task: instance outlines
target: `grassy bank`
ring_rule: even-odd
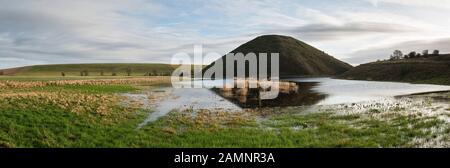
[[[429,84],[450,85],[450,54],[444,54],[444,55],[416,58],[397,60],[390,60],[374,62],[360,65],[340,75],[339,78],[346,79],[362,80],[381,81],[388,81],[405,82],[412,83]]]

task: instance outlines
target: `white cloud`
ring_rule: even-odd
[[[353,54],[359,51],[370,50],[377,46],[393,46],[410,41],[418,41],[435,40],[450,37],[450,16],[445,9],[449,9],[450,1],[433,0],[429,1],[407,0],[368,0],[364,1],[344,0],[338,2],[330,0],[322,1],[298,1],[290,0],[280,1],[270,0],[202,1],[198,0],[178,1],[117,0],[37,1],[14,1],[0,0],[0,68],[24,65],[53,63],[102,62],[169,62],[171,55],[179,51],[192,52],[193,44],[204,44],[205,50],[225,54],[241,44],[259,35],[266,34],[279,34],[290,35],[313,45],[339,58],[364,57],[367,53]],[[378,50],[386,52],[390,47],[382,47]],[[376,8],[366,2],[373,4]]]
[[[382,3],[400,5],[409,6],[424,7],[443,8],[450,8],[450,1],[446,0],[404,0],[367,0],[375,6],[377,6]]]

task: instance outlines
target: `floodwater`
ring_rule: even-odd
[[[225,99],[211,90],[207,89],[191,89],[183,88],[179,89],[169,88],[161,88],[156,91],[152,91],[147,93],[135,94],[125,94],[123,95],[129,98],[144,97],[153,96],[158,97],[153,104],[153,110],[146,119],[146,120],[137,127],[140,128],[148,123],[155,121],[161,117],[166,115],[173,110],[177,109],[179,110],[194,109],[192,110],[205,109],[213,110],[230,111],[242,111],[241,107],[238,106]],[[147,99],[142,99],[144,103],[144,107],[147,106],[145,102],[151,101]]]
[[[164,95],[154,103],[154,110],[145,121],[141,123],[140,127],[154,121],[176,109],[180,110],[189,109],[203,109],[229,111],[239,111],[245,108],[270,107],[304,106],[327,105],[376,101],[381,101],[392,98],[396,96],[427,92],[445,91],[450,90],[450,86],[388,82],[345,80],[326,78],[292,78],[284,80],[296,84],[295,88],[280,92],[277,98],[268,100],[262,100],[258,98],[259,92],[257,89],[250,89],[243,94],[236,89],[230,90],[226,90],[218,88],[209,89],[203,88],[183,88],[179,89],[169,88],[163,88]],[[203,81],[203,85],[208,84],[217,84],[217,82],[230,82],[228,81]],[[161,94],[161,92],[149,92],[145,96],[152,96],[152,94]],[[202,81],[196,81],[193,85],[199,85]]]
[[[346,80],[326,78],[293,78],[287,80],[297,82],[318,82],[318,85],[312,88],[312,91],[315,92],[322,93],[327,95],[325,99],[321,100],[314,105],[328,105],[350,103],[355,103],[381,100],[387,98],[393,98],[394,96],[405,95],[428,92],[445,91],[450,90],[450,86],[435,85],[423,84],[415,84],[392,82],[363,81],[353,80]]]

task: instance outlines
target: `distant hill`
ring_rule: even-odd
[[[242,53],[246,54],[252,52],[257,54],[260,53],[279,53],[280,67],[280,76],[332,76],[343,73],[352,68],[352,66],[333,57],[320,50],[317,49],[312,46],[291,37],[276,35],[265,35],[256,38],[240,46],[230,53]],[[210,68],[213,64],[207,66],[204,70]],[[225,60],[225,56],[219,59]]]
[[[398,60],[374,62],[360,65],[346,72],[339,76],[339,78],[347,79],[364,80],[389,81],[408,82],[415,83],[419,83],[442,84],[450,85],[450,54],[444,54],[446,55],[432,56]]]
[[[112,76],[113,72],[118,76],[123,76],[128,75],[127,71],[131,72],[131,76],[142,76],[150,74],[151,75],[170,75],[177,66],[170,65],[166,64],[130,64],[120,63],[116,64],[112,63],[110,64],[66,64],[44,65],[40,65],[30,66],[15,68],[0,70],[0,75],[4,75],[17,76],[61,76],[62,71],[67,76],[80,76],[80,73],[84,71],[88,73],[89,76],[100,76],[102,71],[104,76]]]

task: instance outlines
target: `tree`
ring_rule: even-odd
[[[413,51],[409,53],[408,56],[410,58],[415,58],[417,54],[415,53],[417,52]]]
[[[102,69],[100,72],[100,76],[104,76],[104,71]]]
[[[155,70],[153,70],[153,76],[158,76],[157,71]]]
[[[437,56],[437,54],[438,56],[440,52],[439,51],[439,50],[434,50],[433,53],[433,55]]]
[[[80,71],[80,76],[84,76],[84,72],[82,71]]]
[[[61,72],[61,76],[65,77],[67,75],[63,72]]]
[[[422,53],[422,55],[426,57],[427,56],[429,55],[429,50],[423,50]]]
[[[403,57],[404,59],[408,59],[410,57],[408,55],[404,55]]]
[[[127,76],[131,76],[132,69],[129,67],[128,66],[126,70]]]
[[[391,60],[398,60],[402,58],[403,57],[403,53],[399,50],[395,50],[391,56]]]
[[[86,70],[83,71],[84,75],[85,76],[89,76],[89,72]]]
[[[0,71],[0,76],[4,75],[4,71]]]

